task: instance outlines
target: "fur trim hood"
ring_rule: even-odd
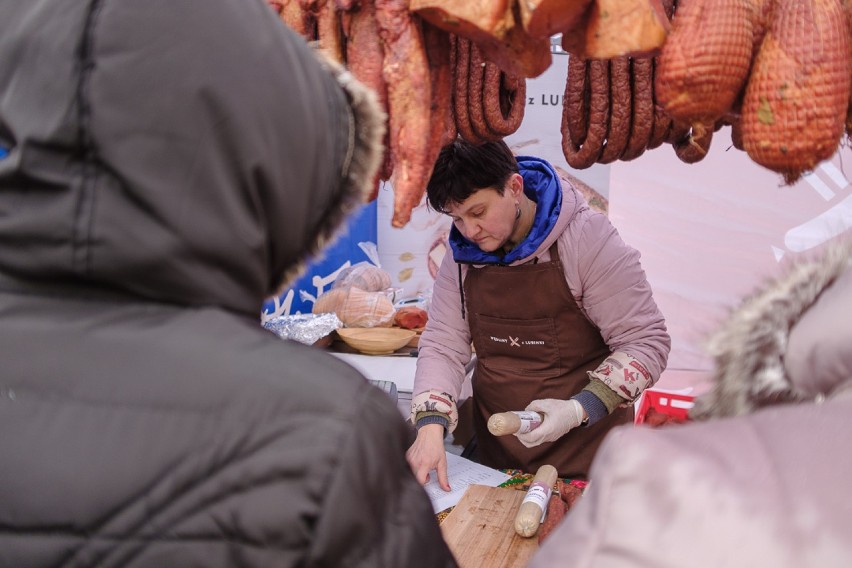
[[[811,309],[825,291],[829,288],[848,270],[852,269],[852,237],[832,243],[819,258],[798,258],[789,268],[786,274],[768,283],[734,310],[728,319],[708,342],[708,349],[715,362],[714,380],[715,384],[711,391],[699,397],[690,413],[690,418],[699,419],[748,414],[765,405],[813,399],[811,390],[791,379],[785,366],[785,359],[791,334],[806,312]],[[816,398],[821,398],[825,393],[819,393]]]

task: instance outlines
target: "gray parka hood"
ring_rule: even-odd
[[[298,35],[288,30],[261,0],[0,0],[0,145],[10,150],[0,163],[0,430],[0,567],[194,568],[269,567],[430,568],[455,566],[427,496],[404,457],[413,437],[393,400],[345,362],[315,347],[283,340],[259,325],[261,302],[317,248],[362,196],[378,167],[383,120],[375,100],[340,70],[328,72]]]
[[[217,307],[254,316],[268,297],[332,236],[347,213],[363,201],[364,189],[377,170],[385,120],[372,94],[338,68],[327,74],[299,58],[309,46],[285,39],[290,32],[261,0],[228,1],[34,0],[0,2],[0,145],[8,154],[0,159],[0,276],[6,283],[23,282],[26,286],[76,283],[85,289],[105,288],[160,302]]]

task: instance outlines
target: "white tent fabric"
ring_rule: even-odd
[[[709,370],[710,364],[703,352],[702,343],[729,310],[765,280],[779,274],[790,255],[815,250],[831,238],[852,229],[852,187],[847,176],[852,176],[852,152],[847,147],[791,186],[784,186],[781,176],[753,163],[745,153],[731,147],[728,128],[717,132],[707,157],[695,164],[685,164],[664,147],[646,154],[634,161],[613,163],[610,179],[610,217],[624,239],[642,252],[642,263],[654,288],[657,301],[666,318],[674,344],[667,368],[685,370]]]

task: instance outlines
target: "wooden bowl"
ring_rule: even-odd
[[[362,353],[373,355],[382,355],[389,354],[403,347],[416,335],[416,331],[397,328],[341,328],[336,331],[341,339],[348,345]]]
[[[417,333],[407,342],[406,347],[409,347],[415,349],[419,348],[420,333]]]

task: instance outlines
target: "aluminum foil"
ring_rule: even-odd
[[[273,332],[283,339],[293,340],[304,344],[311,345],[330,334],[337,329],[344,326],[336,315],[332,313],[322,314],[301,314],[271,317],[262,323],[263,327]]]

